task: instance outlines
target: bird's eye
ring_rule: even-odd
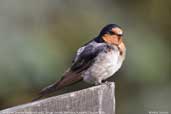
[[[117,34],[117,36],[122,37],[124,35],[122,34]]]
[[[108,34],[113,35],[117,35],[118,37],[122,37],[124,35],[122,34],[118,34],[112,31],[109,31]]]
[[[107,32],[111,35],[115,35],[116,34],[112,31]]]

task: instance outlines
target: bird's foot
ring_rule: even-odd
[[[109,81],[105,81],[104,84],[106,84],[109,88],[111,86]]]
[[[102,83],[102,81],[100,80],[99,80],[95,81],[95,83],[96,87],[97,85],[101,85]]]

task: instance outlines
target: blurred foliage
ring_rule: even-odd
[[[62,74],[70,65],[75,52],[82,45],[95,37],[103,26],[110,23],[115,23],[120,25],[124,30],[124,40],[127,46],[127,53],[126,60],[122,68],[111,80],[115,80],[116,84],[116,108],[117,114],[125,113],[138,114],[148,113],[150,111],[158,111],[171,112],[170,108],[171,106],[170,98],[171,94],[170,87],[171,89],[171,48],[170,44],[171,18],[171,0],[131,0],[127,1],[123,0],[74,0],[1,0],[0,3],[0,91],[0,108],[2,109],[31,101],[31,99],[35,97],[37,92],[42,88],[60,78]],[[86,84],[78,84],[67,89],[71,91],[75,88],[79,89]]]

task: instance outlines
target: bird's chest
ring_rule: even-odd
[[[123,60],[122,59],[118,50],[110,50],[112,51],[104,52],[100,53],[95,59],[95,61],[93,65],[84,73],[84,79],[87,80],[103,80],[108,78],[114,74],[121,66]]]
[[[93,66],[92,67],[91,71],[94,76],[100,77],[100,76],[104,78],[107,78],[112,75],[118,70],[118,66],[120,66],[121,62],[120,63],[120,58],[119,51],[110,51],[106,53],[105,52],[98,55]]]

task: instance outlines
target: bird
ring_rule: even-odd
[[[123,31],[121,27],[119,25],[115,24],[109,24],[105,26],[104,26],[98,35],[87,43],[86,43],[78,49],[75,55],[71,65],[63,74],[61,79],[46,87],[39,92],[39,96],[32,101],[34,101],[59,90],[63,88],[76,83],[83,80],[85,82],[89,84],[91,84],[98,85],[103,83],[103,81],[107,79],[117,72],[121,67],[123,62],[125,59],[126,51],[126,47],[123,41]]]

